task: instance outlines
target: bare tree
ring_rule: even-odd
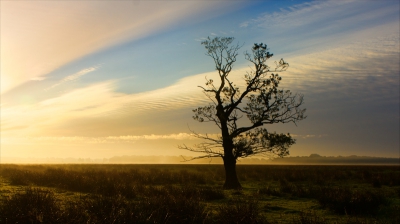
[[[273,71],[265,62],[274,55],[268,52],[267,44],[254,44],[251,53],[245,52],[245,57],[251,64],[252,69],[244,75],[245,88],[240,88],[231,81],[229,76],[238,55],[239,45],[232,45],[234,37],[216,37],[212,39],[210,38],[202,42],[207,52],[206,54],[213,59],[219,76],[218,84],[214,84],[214,80],[206,78],[206,86],[199,86],[210,100],[210,104],[193,110],[194,114],[193,118],[200,122],[210,122],[216,125],[221,131],[221,135],[214,137],[193,132],[195,136],[206,141],[192,147],[184,145],[178,147],[194,152],[204,153],[194,159],[216,157],[222,157],[224,164],[226,177],[224,189],[241,189],[236,172],[236,163],[237,159],[259,154],[274,155],[281,157],[289,154],[288,148],[296,142],[289,134],[279,134],[269,132],[261,126],[267,124],[295,122],[305,119],[305,109],[300,107],[304,103],[302,94],[293,94],[288,90],[279,90],[278,86],[282,79],[276,72],[285,71],[289,65],[282,58],[279,62],[275,62],[276,67]]]

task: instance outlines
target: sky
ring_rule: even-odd
[[[107,158],[126,155],[194,156],[199,155],[177,148],[181,144],[192,145],[199,142],[191,134],[191,130],[201,133],[218,134],[219,128],[209,123],[199,123],[192,119],[194,108],[207,105],[209,101],[198,86],[205,84],[205,77],[211,78],[217,75],[212,59],[206,56],[201,41],[208,37],[222,36],[235,37],[235,43],[242,45],[231,78],[240,85],[243,76],[249,69],[249,64],[244,58],[244,52],[249,51],[254,43],[266,43],[274,56],[267,62],[271,66],[282,57],[290,64],[289,70],[279,73],[282,78],[280,88],[305,95],[306,119],[297,123],[265,125],[270,132],[290,133],[298,140],[290,149],[290,156],[303,156],[315,153],[324,156],[353,155],[387,157],[399,157],[399,132],[400,8],[398,0],[266,1],[0,1],[1,99],[0,109],[1,123],[1,158]]]

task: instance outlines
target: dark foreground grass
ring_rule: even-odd
[[[223,191],[221,187],[223,183],[223,167],[216,165],[49,165],[33,166],[1,165],[0,175],[7,183],[8,190],[2,185],[0,207],[0,223],[400,223],[399,215],[400,195],[400,167],[378,166],[238,166],[239,178],[245,188],[241,191]],[[10,190],[13,186],[23,186],[16,190]]]
[[[131,201],[121,196],[114,196],[114,197],[98,195],[93,195],[65,203],[64,205],[55,198],[52,191],[35,188],[27,188],[24,193],[18,193],[5,200],[0,208],[0,223],[130,223],[134,222],[143,223],[200,223],[206,219],[205,206],[198,198],[188,198],[170,194],[166,194],[159,197],[149,197],[137,202]]]

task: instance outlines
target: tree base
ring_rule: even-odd
[[[233,189],[237,190],[242,189],[242,187],[238,180],[236,172],[236,159],[232,156],[230,157],[225,157],[223,158],[224,162],[225,173],[226,177],[225,182],[223,186],[223,189]]]

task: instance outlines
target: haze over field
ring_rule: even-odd
[[[180,144],[194,144],[198,141],[190,135],[190,129],[200,133],[219,134],[219,129],[211,124],[195,122],[192,118],[192,109],[207,104],[208,100],[197,86],[205,83],[204,77],[216,77],[214,62],[204,55],[205,51],[200,42],[209,36],[233,36],[237,42],[243,45],[231,76],[239,84],[249,67],[242,53],[249,50],[254,43],[266,43],[274,55],[268,64],[273,67],[274,61],[283,58],[291,65],[287,71],[279,73],[283,79],[280,87],[304,94],[308,118],[297,125],[291,124],[267,126],[268,130],[292,134],[298,141],[290,150],[291,156],[307,156],[314,153],[324,156],[351,156],[399,157],[400,140],[399,119],[400,4],[398,0],[352,0],[344,1],[321,1],[66,1],[0,1],[1,99],[1,158],[84,158],[99,159],[123,156],[196,156],[176,147]]]

